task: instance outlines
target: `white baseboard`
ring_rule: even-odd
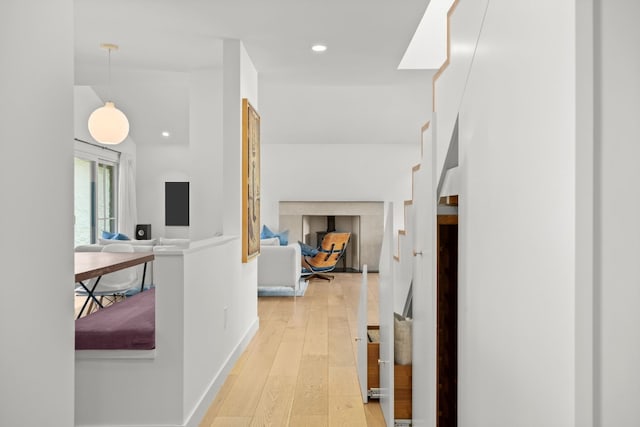
[[[235,364],[259,328],[259,319],[257,316],[245,333],[241,341],[236,346],[218,372],[212,380],[207,389],[192,412],[187,418],[184,427],[197,427],[206,414],[206,412],[224,383]]]

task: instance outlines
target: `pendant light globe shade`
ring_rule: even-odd
[[[113,102],[106,102],[104,106],[97,109],[91,114],[88,120],[88,128],[91,135],[95,140],[101,143],[114,145],[122,142],[128,136],[129,130],[129,121],[122,111],[116,108]]]

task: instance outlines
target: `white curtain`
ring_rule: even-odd
[[[135,227],[137,222],[135,171],[134,158],[129,154],[121,152],[119,166],[119,181],[118,192],[119,196],[118,211],[118,232],[128,235],[131,239],[135,239]]]

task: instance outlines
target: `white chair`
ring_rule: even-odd
[[[112,297],[111,302],[115,302],[119,296],[124,298],[128,292],[139,288],[138,283],[138,276],[135,268],[128,268],[107,274],[100,277],[98,284],[93,291],[93,295],[100,298],[101,305],[104,297]],[[122,243],[105,245],[102,249],[101,252],[110,252],[133,253],[135,248],[130,244]],[[77,286],[75,292],[77,296],[85,296],[89,297],[89,293],[81,286]],[[93,279],[85,285],[89,290],[94,286],[96,279]],[[91,299],[88,311],[88,314],[92,312],[95,300]],[[78,316],[79,318],[82,314],[82,310]]]

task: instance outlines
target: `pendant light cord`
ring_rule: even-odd
[[[111,74],[111,48],[108,48],[108,94],[108,98],[111,103],[112,100],[112,93]]]

